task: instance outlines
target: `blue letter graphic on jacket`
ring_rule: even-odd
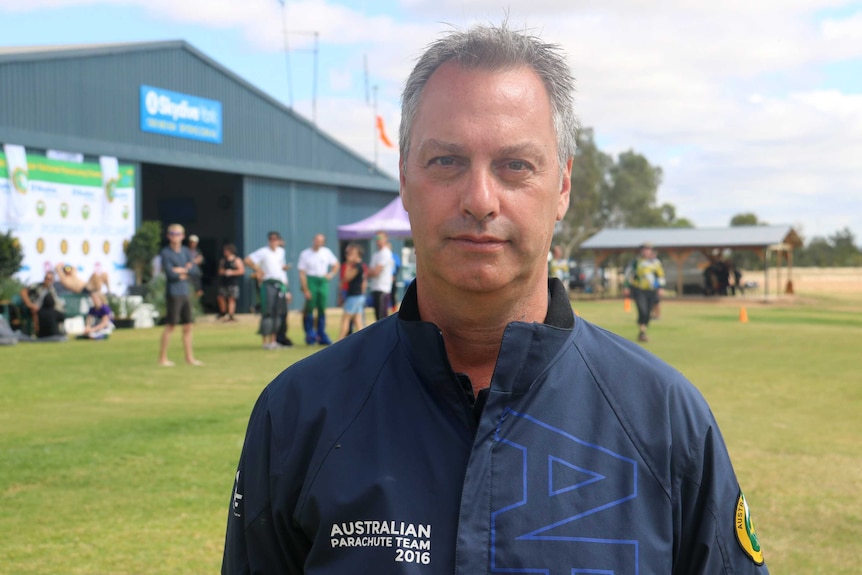
[[[545,573],[549,575],[599,574],[604,575],[638,575],[638,541],[631,535],[632,516],[626,515],[623,503],[637,497],[637,465],[635,461],[602,447],[587,442],[525,414],[507,410],[502,417],[495,436],[496,442],[491,462],[491,543],[491,571],[495,573]]]

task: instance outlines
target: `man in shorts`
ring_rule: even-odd
[[[162,249],[160,256],[162,270],[166,277],[166,297],[167,307],[165,328],[162,335],[158,364],[168,367],[176,365],[166,357],[170,338],[176,324],[182,324],[182,338],[186,363],[195,366],[202,366],[203,362],[195,359],[192,348],[192,313],[190,295],[190,278],[200,274],[198,266],[194,263],[192,254],[182,244],[184,236],[184,227],[179,224],[171,224],[166,231],[169,245]]]

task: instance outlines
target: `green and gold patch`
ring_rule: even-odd
[[[758,540],[754,526],[750,516],[750,511],[743,492],[740,490],[737,501],[735,511],[735,531],[738,542],[745,554],[757,565],[762,565],[764,561],[762,550]]]

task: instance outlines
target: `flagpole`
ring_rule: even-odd
[[[291,73],[291,68],[289,44],[287,25],[287,11],[286,0],[278,0],[282,7],[283,40],[286,65],[286,74],[288,86],[288,106],[291,110],[293,107],[293,97]]]
[[[378,135],[377,133],[378,129],[377,120],[378,90],[378,86],[374,84],[373,89],[373,100],[374,144],[374,167],[376,171],[378,167]]]

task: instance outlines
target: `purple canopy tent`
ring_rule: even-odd
[[[400,195],[379,211],[364,219],[354,223],[338,226],[337,231],[339,240],[365,239],[372,238],[380,230],[387,232],[390,237],[403,238],[412,236],[408,215],[402,205]]]

